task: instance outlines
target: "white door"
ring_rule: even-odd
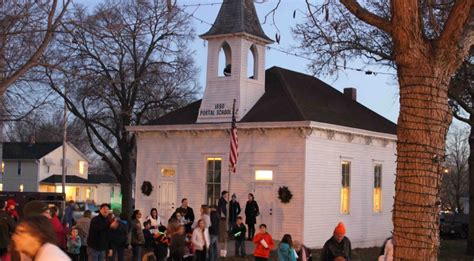
[[[256,229],[258,233],[258,225],[262,224],[266,224],[269,233],[273,233],[272,229],[273,221],[273,213],[274,197],[273,184],[259,184],[257,183],[255,187],[255,193],[254,195],[259,207],[260,216],[257,219],[257,224]]]
[[[162,224],[167,224],[168,219],[169,219],[174,212],[176,208],[176,197],[177,199],[176,190],[176,184],[174,180],[165,180],[161,179],[159,187],[160,191],[159,196],[159,214],[162,220]]]

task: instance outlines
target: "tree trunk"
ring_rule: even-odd
[[[400,112],[397,130],[397,161],[396,190],[393,213],[393,219],[394,229],[393,234],[395,245],[394,260],[437,260],[439,244],[439,194],[441,182],[441,166],[445,153],[445,140],[451,119],[448,103],[447,88],[447,82],[442,70],[437,68],[431,63],[412,57],[412,62],[407,66],[399,65],[398,74],[400,89]]]
[[[468,159],[469,171],[469,227],[468,236],[467,249],[467,253],[474,256],[474,127],[473,129],[474,123],[474,115],[471,114],[469,119],[471,128],[470,132],[469,139],[470,154]]]
[[[132,174],[133,176],[131,160],[128,153],[125,155],[123,155],[121,167],[121,178],[120,180],[122,196],[122,213],[130,218],[132,213],[134,204],[132,196],[133,184]]]

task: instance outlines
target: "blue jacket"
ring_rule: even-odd
[[[278,249],[278,260],[281,261],[294,261],[298,260],[296,258],[294,249],[290,247],[287,243],[280,243]]]

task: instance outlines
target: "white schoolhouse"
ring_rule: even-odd
[[[277,241],[287,232],[310,247],[322,247],[339,221],[343,221],[354,248],[380,245],[392,230],[391,213],[394,195],[396,132],[396,125],[356,101],[356,89],[348,88],[342,93],[314,77],[278,67],[265,70],[265,46],[273,42],[263,32],[252,0],[224,0],[214,25],[202,38],[208,41],[207,83],[203,98],[155,120],[148,125],[129,128],[138,136],[136,191],[135,196],[136,207],[146,213],[154,206],[165,221],[179,205],[181,198],[188,198],[192,207],[199,213],[200,204],[216,204],[222,190],[227,190],[229,179],[228,169],[231,117],[233,100],[236,99],[239,154],[236,173],[231,176],[231,192],[236,194],[243,209],[249,192],[254,193],[261,213],[256,222],[267,224],[270,232]],[[287,186],[293,195],[289,203],[280,202],[278,189]],[[145,180],[151,182],[155,188],[148,197],[139,190]]]

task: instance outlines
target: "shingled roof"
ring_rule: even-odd
[[[266,71],[265,93],[248,113],[244,116],[240,122],[268,122],[313,121],[390,134],[396,134],[396,124],[376,113],[358,102],[353,100],[329,85],[314,77],[300,73],[277,67],[272,67]],[[165,115],[149,123],[148,125],[196,124],[201,99],[182,108]]]
[[[260,24],[253,1],[254,0],[224,0],[217,17],[214,23],[209,31],[199,36],[205,39],[212,36],[232,34],[245,33],[258,37],[269,43],[273,42],[264,32]]]
[[[61,142],[38,143],[18,142],[4,142],[3,145],[3,159],[22,159],[29,160],[40,159],[54,150],[63,145]]]
[[[71,175],[66,175],[66,183],[75,184],[105,184],[118,183],[116,177],[114,176],[102,174],[90,174],[92,175],[88,175],[88,179],[85,179],[77,176]],[[52,175],[41,181],[40,182],[40,183],[47,184],[57,184],[62,183],[62,175]]]

